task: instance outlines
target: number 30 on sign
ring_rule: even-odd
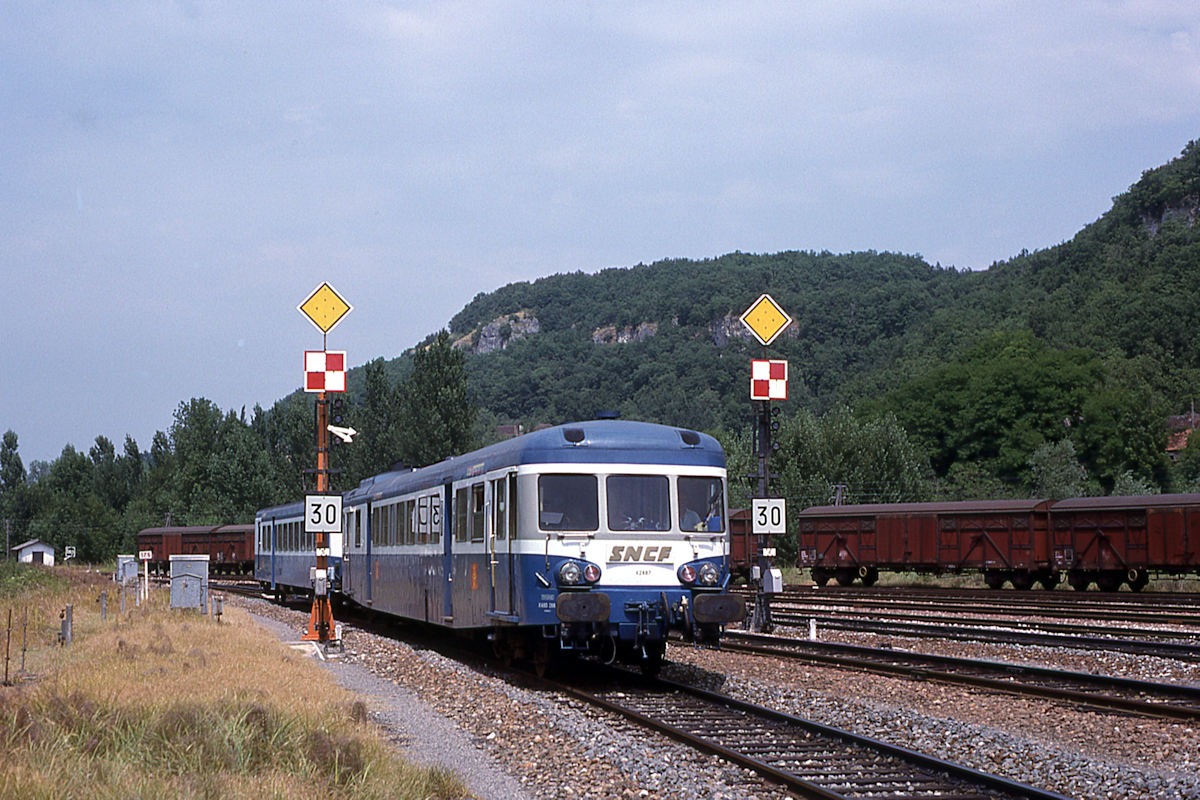
[[[342,497],[338,495],[306,495],[305,502],[305,533],[325,532],[329,533],[342,531]]]
[[[785,534],[785,499],[768,499],[754,498],[752,502],[752,534]]]

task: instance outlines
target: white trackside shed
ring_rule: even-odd
[[[25,563],[43,564],[49,566],[53,566],[55,562],[55,548],[37,539],[33,539],[11,548],[16,555],[18,561]]]

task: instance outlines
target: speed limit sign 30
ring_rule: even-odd
[[[342,495],[306,495],[305,502],[305,533],[325,532],[324,533],[340,532],[342,528]]]
[[[782,534],[786,532],[785,511],[785,501],[781,498],[775,499],[753,498],[752,503],[752,534]]]

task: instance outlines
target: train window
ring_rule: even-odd
[[[440,542],[443,523],[442,514],[442,501],[440,495],[434,495],[429,498],[430,512],[429,539],[430,543],[437,544]]]
[[[471,542],[482,542],[484,538],[485,492],[483,483],[476,483],[471,488]]]
[[[721,478],[680,476],[677,481],[679,522],[680,530],[686,531],[724,532],[723,498],[724,492]]]
[[[598,499],[597,478],[593,475],[563,474],[546,474],[539,477],[539,527],[544,530],[593,531],[598,530]]]
[[[468,524],[468,487],[463,487],[456,490],[454,499],[455,511],[455,541],[468,541],[470,536]]]
[[[608,525],[611,530],[665,531],[671,528],[668,478],[664,476],[640,475],[608,476],[607,481]]]
[[[502,478],[492,482],[494,517],[493,529],[495,540],[504,540],[507,536],[507,525],[508,519],[506,490],[507,486],[507,478]]]
[[[430,497],[421,497],[418,501],[417,513],[418,523],[418,542],[423,545],[429,540],[430,524]]]

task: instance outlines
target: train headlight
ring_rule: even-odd
[[[700,566],[698,573],[698,579],[700,584],[706,586],[716,586],[719,579],[719,571],[712,563],[706,562]]]
[[[557,574],[558,582],[563,585],[577,585],[581,583],[583,579],[583,570],[578,562],[568,560],[563,562],[558,569]]]
[[[697,575],[695,568],[690,565],[683,565],[678,572],[678,576],[681,582],[685,584],[691,584],[695,582]]]
[[[583,571],[583,577],[586,582],[593,584],[599,581],[601,574],[600,568],[594,564],[587,564]]]

